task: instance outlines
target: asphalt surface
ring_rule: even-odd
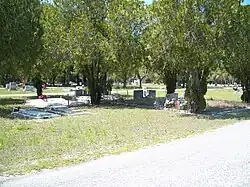
[[[196,187],[208,187],[222,186],[229,187],[231,186],[250,187],[250,121],[247,121],[200,135],[149,148],[142,149],[134,152],[113,156],[108,156],[98,160],[83,164],[35,174],[7,179],[2,179],[1,187],[13,186],[14,187],[38,187],[47,186],[55,187],[59,186],[76,187],[80,186],[121,187],[141,186],[144,187],[151,186],[153,187],[158,186],[167,187],[165,186]]]

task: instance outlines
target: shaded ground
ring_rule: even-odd
[[[208,106],[206,110],[206,111],[201,114],[202,115],[209,117],[211,119],[230,119],[249,120],[250,118],[250,105],[241,102],[229,101],[223,101],[219,100],[221,101],[208,101]]]
[[[0,98],[0,118],[6,118],[11,119],[10,113],[11,113],[13,107],[19,106],[23,106],[23,105],[25,102],[25,100],[21,98],[15,98],[17,99],[11,98],[4,98],[6,99]]]

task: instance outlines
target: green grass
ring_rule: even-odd
[[[57,88],[46,88],[48,89],[44,90],[44,93],[59,93],[64,92],[66,91],[59,87]]]
[[[207,93],[205,97],[207,99],[222,100],[235,101],[239,102],[241,101],[240,96],[241,98],[241,94],[238,94],[233,91],[233,89],[227,89],[220,88],[216,89],[208,89]],[[118,89],[114,90],[113,89],[112,93],[117,93],[123,95],[127,95],[131,97],[133,96],[133,90],[131,89]],[[165,97],[166,93],[166,90],[162,89],[163,90],[156,90],[156,96],[159,97]],[[176,91],[179,95],[183,97],[184,95],[185,89],[176,89]]]
[[[0,89],[0,95],[5,95],[20,94],[36,94],[36,92],[25,91],[24,93],[23,89],[19,88],[17,91],[12,91],[14,90],[10,91],[6,90],[8,89]],[[61,88],[49,88],[45,90],[44,89],[44,93],[57,93],[66,92]]]
[[[105,155],[113,154],[117,154],[122,152],[131,151],[147,146],[151,146],[160,143],[166,142],[211,130],[233,123],[239,120],[249,119],[249,112],[242,115],[230,116],[226,118],[211,118],[205,115],[191,116],[186,116],[173,112],[169,112],[158,110],[153,110],[133,108],[115,107],[84,108],[94,114],[72,117],[63,117],[45,120],[36,121],[32,120],[31,121],[16,119],[11,119],[9,116],[12,107],[18,105],[22,106],[24,100],[20,98],[0,100],[0,175],[9,174],[22,174],[41,169],[80,163],[99,158]],[[226,99],[237,100],[238,95],[230,91],[221,90],[220,91],[208,90],[208,97],[224,100]],[[218,105],[218,101],[209,101],[210,106],[214,107]],[[224,102],[218,106],[224,107]],[[227,107],[232,107],[227,104]]]
[[[240,96],[241,98],[241,93],[239,94],[234,92],[233,89],[226,89],[210,90],[208,88],[208,91],[206,95],[206,98],[209,99],[220,100],[235,101],[239,102],[241,101]]]
[[[79,163],[98,158],[107,154],[116,154],[121,152],[130,151],[143,147],[169,141],[221,127],[227,124],[234,123],[234,119],[225,120],[219,119],[215,120],[201,119],[194,117],[181,117],[180,115],[163,111],[140,109],[116,109],[94,108],[96,109],[88,109],[96,114],[74,117],[63,117],[49,120],[39,121],[31,121],[15,120],[0,118],[0,159],[1,167],[0,172],[3,174],[22,174],[40,169],[66,165],[73,163]]]
[[[152,89],[159,89],[167,87],[163,84],[146,83],[145,83],[143,83],[142,86],[143,88]],[[140,85],[127,85],[126,89],[140,89],[139,86]],[[113,87],[115,89],[124,89],[122,84],[116,85],[118,84],[114,84]]]
[[[18,91],[12,91],[14,90],[9,91],[6,89],[0,89],[0,95],[4,95],[15,94],[21,94],[30,93],[34,93],[32,92],[23,92],[23,90],[21,89],[16,90]]]

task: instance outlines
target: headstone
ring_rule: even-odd
[[[34,86],[27,85],[25,86],[23,91],[29,91],[34,92]]]
[[[156,90],[148,90],[148,97],[151,98],[156,98]]]
[[[75,96],[77,97],[82,96],[82,89],[76,89],[75,92]]]
[[[9,83],[6,84],[6,89],[9,89]]]
[[[15,82],[11,82],[10,84],[9,82],[9,90],[8,88],[9,92],[11,90],[17,90],[17,84]]]
[[[154,103],[154,107],[157,109],[163,109],[164,107],[164,106],[166,99],[165,97],[160,97],[162,98],[157,98]]]
[[[139,99],[143,98],[143,90],[134,90],[134,99]]]
[[[178,93],[171,93],[173,94],[168,94],[166,95],[166,99],[169,100],[176,99],[174,100],[178,99]]]
[[[87,90],[83,90],[82,93],[83,96],[88,96],[88,91]]]

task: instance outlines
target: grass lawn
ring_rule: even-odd
[[[10,91],[9,91],[6,89],[0,89],[0,95],[16,94],[20,94],[31,93],[36,93],[34,92],[23,92],[23,90],[21,89],[16,90],[18,91],[12,91],[14,90]]]
[[[44,90],[44,93],[58,93],[65,92],[65,90],[59,87],[57,88],[46,88],[48,89]]]
[[[39,121],[30,120],[10,119],[9,116],[11,109],[14,105],[22,105],[23,99],[18,99],[2,99],[0,107],[0,175],[9,174],[22,174],[30,172],[33,170],[40,170],[46,168],[50,168],[83,162],[98,158],[106,155],[135,150],[142,147],[149,146],[181,138],[211,130],[242,120],[249,119],[249,112],[240,117],[216,118],[211,118],[204,115],[190,116],[186,116],[176,113],[157,110],[118,107],[114,106],[94,108],[84,108],[94,114],[72,117],[63,117]],[[234,93],[222,91],[218,93],[213,91],[209,91],[209,97],[228,98],[234,99]],[[216,105],[215,101],[209,101]]]
[[[239,94],[234,92],[233,89],[224,89],[220,88],[222,89],[208,89],[207,93],[205,97],[207,99],[221,100],[236,101],[240,102],[241,101],[240,96],[241,98],[241,93]],[[121,89],[117,90],[113,90],[112,93],[117,93],[123,95],[127,95],[131,97],[133,96],[133,90],[129,89]],[[166,90],[157,90],[156,92],[156,96],[159,97],[165,97],[166,93]],[[176,91],[179,95],[180,96],[184,96],[185,89],[176,89]]]
[[[8,89],[0,89],[0,95],[4,95],[15,94],[36,94],[36,92],[25,91],[25,92],[21,89],[20,88],[16,91],[12,91],[14,90],[10,91],[6,90]],[[44,89],[44,93],[58,93],[65,92],[62,88],[58,87],[60,88],[49,88],[45,90]]]
[[[240,98],[242,93],[240,93],[240,94],[233,91],[233,89],[225,89],[209,90],[208,88],[208,91],[206,95],[206,98],[209,99],[220,100],[235,101],[240,102],[241,100]]]

